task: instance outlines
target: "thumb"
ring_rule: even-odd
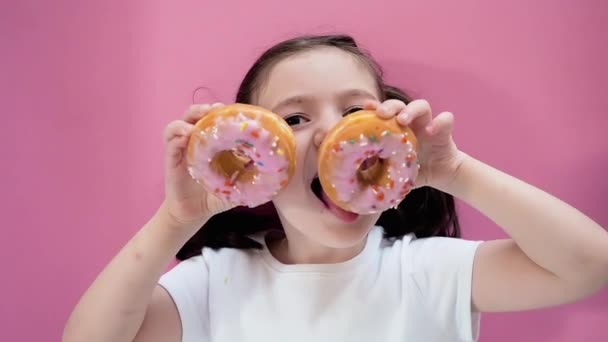
[[[443,112],[437,116],[427,125],[425,129],[427,134],[436,139],[443,139],[451,136],[454,124],[454,115],[450,112]]]
[[[177,120],[170,123],[165,130],[164,135],[166,143],[166,155],[165,159],[167,168],[172,169],[178,167],[182,162],[184,157],[185,149],[189,140],[189,135],[193,126],[185,122]]]

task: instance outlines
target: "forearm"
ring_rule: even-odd
[[[509,235],[532,261],[564,280],[576,282],[583,280],[590,280],[605,284],[608,282],[608,234],[603,228],[576,209],[551,195],[485,164],[465,154],[464,160],[453,182],[443,190],[462,200],[478,210],[497,224]]]
[[[178,250],[187,240],[190,236],[185,233],[188,229],[173,229],[170,222],[162,207],[122,249],[111,261],[81,298],[68,321],[64,334],[64,341],[132,341],[142,323],[147,307],[159,278]]]

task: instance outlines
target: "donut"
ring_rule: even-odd
[[[394,117],[387,119],[380,118],[374,111],[362,110],[345,117],[328,132],[320,147],[318,158],[319,181],[328,198],[335,204],[345,210],[359,214],[371,214],[381,212],[392,207],[396,208],[414,186],[419,169],[417,153],[417,140],[412,130],[399,124]]]
[[[289,183],[295,171],[295,138],[289,125],[279,116],[263,108],[251,105],[237,103],[214,109],[202,117],[195,125],[189,140],[186,153],[188,171],[191,177],[204,187],[207,191],[236,205],[255,207],[271,200],[274,195]]]

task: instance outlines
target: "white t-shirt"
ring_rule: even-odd
[[[161,277],[160,283],[173,298],[181,318],[184,342],[219,341],[282,341],[350,341],[415,341],[475,341],[478,335],[479,314],[471,312],[471,285],[473,258],[479,242],[452,238],[437,237],[417,239],[411,235],[398,239],[384,239],[382,227],[375,227],[370,233],[363,251],[351,260],[336,264],[307,264],[285,265],[275,259],[269,251],[261,234],[255,238],[265,246],[262,250],[224,248],[216,251],[204,247],[202,255],[183,261]]]

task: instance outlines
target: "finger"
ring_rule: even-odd
[[[166,166],[170,169],[177,167],[182,163],[184,157],[185,151],[188,141],[188,136],[177,136],[172,139],[167,143],[166,148],[166,155],[165,159],[166,163]]]
[[[379,101],[375,100],[371,100],[367,99],[369,100],[365,100],[363,104],[363,108],[366,110],[374,110],[381,104]]]
[[[211,106],[212,109],[214,109],[224,106],[224,104],[220,102],[215,102],[217,103],[213,103]]]
[[[404,109],[398,113],[397,116],[397,121],[400,125],[404,126],[408,126],[410,125],[413,118],[407,111],[407,109]]]
[[[416,100],[409,103],[406,108],[397,118],[398,122],[403,125],[407,125],[411,126],[414,131],[423,130],[432,120],[432,111],[429,103],[425,100]]]
[[[176,137],[188,137],[191,133],[193,125],[181,120],[175,120],[168,124],[163,134],[166,144]]]
[[[434,136],[442,136],[451,134],[453,129],[454,121],[454,115],[450,112],[444,112],[435,117],[430,124],[426,126],[426,130],[429,135]]]
[[[404,102],[396,99],[392,99],[384,102],[376,109],[376,111],[380,117],[385,118],[390,118],[396,115],[407,107]]]
[[[191,105],[186,111],[183,116],[183,120],[189,123],[193,124],[197,122],[198,120],[212,109],[212,106],[208,104],[194,104],[196,105]]]

